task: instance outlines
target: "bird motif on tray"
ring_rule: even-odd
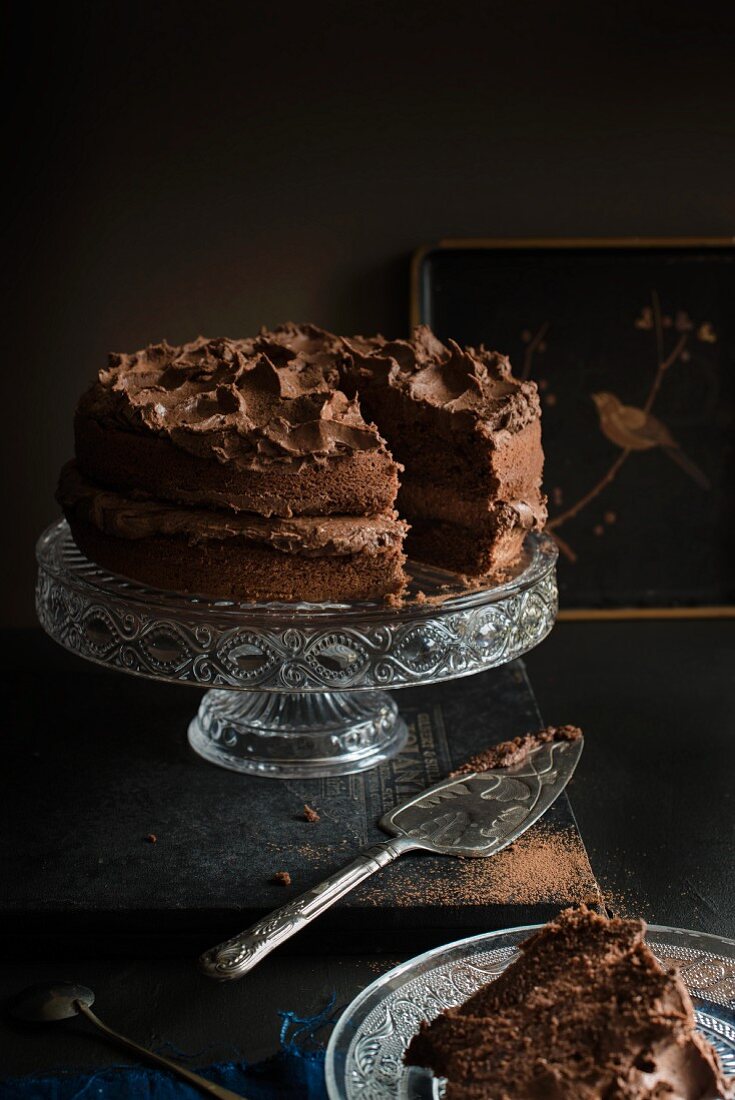
[[[710,489],[710,481],[696,464],[685,454],[669,430],[660,420],[644,409],[623,404],[617,396],[608,392],[599,392],[591,395],[598,413],[602,433],[612,442],[624,450],[648,450],[658,447],[694,480],[703,489]]]

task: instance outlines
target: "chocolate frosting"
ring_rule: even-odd
[[[508,357],[482,346],[462,348],[452,339],[445,345],[434,336],[428,326],[417,326],[409,340],[386,341],[381,337],[368,338],[360,337],[344,341],[351,357],[353,382],[359,390],[361,384],[387,384],[405,392],[416,402],[444,411],[454,422],[478,431],[492,442],[497,432],[518,432],[541,414],[536,383],[514,379]]]
[[[340,557],[362,552],[377,553],[387,549],[400,548],[408,527],[394,512],[373,517],[331,516],[321,517],[299,516],[286,519],[268,518],[246,513],[231,513],[172,505],[142,496],[129,496],[96,486],[84,478],[74,462],[68,462],[62,470],[56,497],[66,513],[93,525],[106,534],[132,540],[155,536],[179,536],[194,544],[208,540],[240,539],[270,546],[282,552],[312,557]]]
[[[261,468],[274,462],[323,461],[331,456],[359,451],[386,450],[377,428],[363,419],[357,396],[348,397],[341,385],[359,391],[361,384],[385,382],[406,392],[418,404],[445,411],[449,419],[485,434],[490,442],[498,432],[519,430],[540,414],[536,385],[513,378],[508,358],[483,347],[462,349],[454,340],[442,345],[425,325],[417,327],[410,339],[389,341],[380,336],[345,339],[313,326],[289,324],[244,340],[200,338],[177,347],[164,341],[131,354],[112,354],[97,381],[80,401],[79,414],[135,432],[152,432],[196,455],[247,468]]]
[[[341,340],[312,326],[285,325],[272,332],[262,331],[257,337],[241,340],[200,338],[178,347],[164,342],[131,354],[114,354],[80,404],[79,414],[137,432],[152,432],[170,439],[176,446],[200,456],[251,468],[282,461],[324,460],[330,456],[359,451],[386,450],[376,427],[364,422],[357,400],[340,391],[337,361],[341,354]]]

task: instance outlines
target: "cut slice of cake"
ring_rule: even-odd
[[[567,910],[521,945],[521,956],[494,981],[483,987],[461,1006],[444,1012],[412,1039],[405,1056],[406,1064],[429,1067],[437,1077],[447,1078],[446,1100],[713,1100],[733,1095],[714,1051],[695,1029],[695,1018],[689,995],[677,974],[664,970],[644,942],[645,924],[639,920],[606,919],[585,908]]]
[[[546,501],[541,488],[543,465],[539,402],[536,383],[514,379],[508,358],[493,351],[440,343],[426,326],[418,327],[410,340],[386,341],[380,338],[346,340],[349,355],[343,368],[367,415],[377,422],[395,458],[405,466],[397,503],[401,514],[412,526],[407,544],[409,557],[475,577],[499,575],[518,559],[526,533],[543,528],[546,518]]]

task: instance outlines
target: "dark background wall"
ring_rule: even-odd
[[[589,2],[319,0],[299,5],[204,2],[21,4],[7,8],[6,105],[11,103],[9,237],[5,274],[3,467],[11,489],[9,519],[3,541],[2,612],[5,622],[32,623],[33,541],[56,511],[52,495],[58,466],[71,454],[71,420],[76,398],[111,350],[131,350],[164,336],[175,343],[198,333],[241,335],[285,319],[309,320],[347,332],[377,330],[399,335],[407,326],[409,253],[420,243],[444,236],[729,235],[735,227],[735,17],[732,5]]]

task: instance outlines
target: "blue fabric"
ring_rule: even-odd
[[[271,1059],[252,1065],[243,1061],[213,1064],[196,1070],[203,1076],[251,1100],[326,1100],[324,1077],[324,1032],[334,1021],[336,1015],[334,995],[324,1010],[314,1016],[302,1018],[289,1011],[281,1012],[281,1050]],[[91,1074],[66,1071],[38,1076],[7,1079],[0,1083],[0,1097],[4,1100],[200,1100],[202,1093],[167,1073],[154,1069],[111,1066]],[[198,1055],[185,1056],[168,1045],[157,1051],[190,1067]]]

